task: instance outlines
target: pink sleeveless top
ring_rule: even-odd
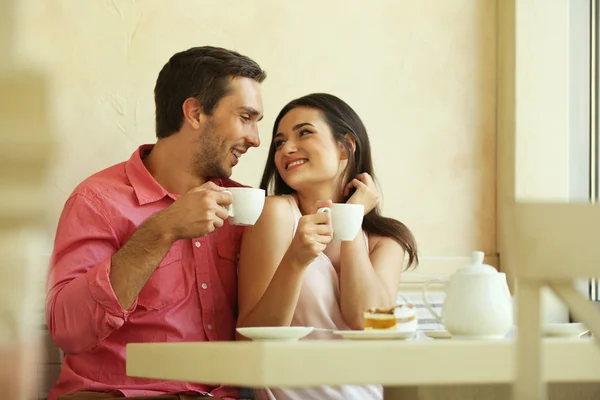
[[[325,254],[321,253],[316,260],[307,267],[299,298],[291,325],[296,326],[309,326],[337,330],[351,330],[343,320],[340,304],[340,292],[338,275],[330,260]],[[296,388],[283,388],[255,389],[256,400],[274,399],[279,400],[372,400],[379,400],[383,398],[382,387],[378,385],[366,385],[362,386],[345,385],[334,387]],[[314,332],[302,340],[321,339],[334,340],[342,337],[326,332]],[[295,233],[301,213],[293,196],[283,196],[289,200],[295,219],[294,233]]]

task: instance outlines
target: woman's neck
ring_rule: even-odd
[[[343,195],[342,190],[336,188],[332,185],[322,186],[314,186],[307,190],[302,190],[295,192],[298,200],[298,205],[302,215],[314,214],[317,210],[316,203],[319,201],[330,200],[334,203],[338,203],[343,201]]]

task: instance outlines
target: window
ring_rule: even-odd
[[[570,147],[569,162],[570,166],[569,177],[569,185],[570,199],[575,202],[584,201],[598,202],[599,194],[599,180],[600,173],[598,124],[600,115],[599,102],[599,83],[598,79],[600,68],[598,61],[599,27],[599,0],[576,0],[570,1],[569,30],[569,129]],[[592,278],[588,280],[580,280],[579,285],[581,290],[588,293],[591,300],[600,301],[599,278]]]

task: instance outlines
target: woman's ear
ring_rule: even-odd
[[[344,134],[344,139],[349,146],[351,151],[353,155],[354,154],[356,147],[356,143],[354,137],[350,134],[346,133],[348,134]],[[341,160],[345,160],[349,158],[349,156],[347,153],[346,146],[340,143],[341,151]]]

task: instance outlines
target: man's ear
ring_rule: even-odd
[[[186,122],[195,129],[199,129],[203,122],[204,115],[202,107],[197,99],[190,97],[185,100],[182,106],[183,116],[184,121]]]
[[[354,137],[350,134],[346,133],[348,134],[344,134],[344,139],[349,146],[352,153],[353,154],[354,154],[356,147],[356,143]],[[349,157],[348,152],[347,154],[346,146],[340,143],[341,159],[342,160],[347,160]]]

